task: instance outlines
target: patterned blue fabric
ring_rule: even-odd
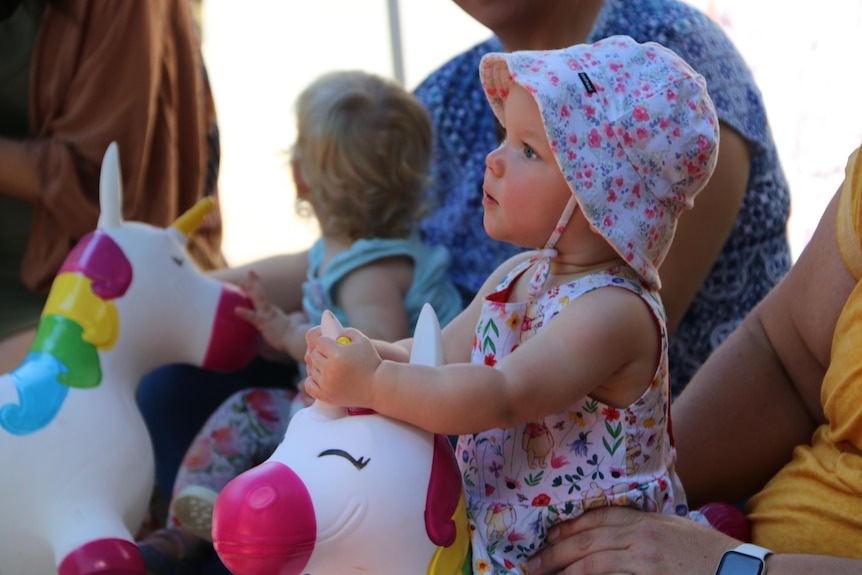
[[[730,237],[671,340],[670,345],[671,381],[675,397],[713,350],[787,271],[792,261],[786,231],[790,203],[789,190],[768,125],[762,97],[745,62],[721,28],[695,9],[677,0],[606,0],[587,42],[593,42],[610,35],[625,34],[640,42],[655,41],[677,52],[705,78],[722,124],[734,128],[749,144],[751,159],[749,182],[741,210]],[[482,91],[478,73],[479,60],[485,53],[504,50],[498,38],[492,38],[457,56],[429,76],[414,92],[430,112],[435,131],[433,181],[429,194],[431,213],[421,224],[426,243],[446,245],[454,259],[448,274],[468,302],[487,277],[503,260],[521,249],[489,238],[483,228],[481,198],[486,154],[498,145],[496,121]]]

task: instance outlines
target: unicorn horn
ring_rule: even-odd
[[[118,146],[117,142],[111,142],[108,147],[103,157],[100,175],[100,216],[98,222],[98,228],[107,228],[118,227],[122,222],[121,206],[122,202],[122,186]]]
[[[178,217],[171,227],[178,231],[186,238],[200,226],[204,219],[213,209],[215,205],[215,201],[210,197],[204,197],[182,215]]]

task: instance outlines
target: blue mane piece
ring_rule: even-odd
[[[25,435],[39,430],[48,425],[57,415],[69,391],[69,387],[58,382],[61,375],[68,372],[68,368],[53,356],[39,352],[30,352],[22,364],[10,373],[18,392],[20,404],[8,404],[0,408],[0,426],[15,435]]]
[[[19,404],[10,404],[0,407],[0,426],[15,435],[25,435],[39,430],[51,423],[61,409],[70,387],[85,389],[97,387],[101,381],[101,370],[96,348],[82,339],[83,329],[76,321],[54,314],[42,317],[33,346],[24,361],[9,375],[15,383],[19,399]]]

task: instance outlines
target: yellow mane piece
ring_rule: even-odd
[[[103,351],[110,349],[116,342],[119,331],[119,316],[113,302],[104,300],[93,293],[90,279],[78,273],[69,272],[58,275],[54,282],[41,316],[52,315],[60,315],[78,323],[83,329],[83,339]]]
[[[453,544],[448,547],[438,547],[429,565],[426,575],[460,575],[467,555],[469,544],[469,537],[466,516],[466,509],[465,496],[462,490],[457,507],[452,517],[457,526],[456,539]]]

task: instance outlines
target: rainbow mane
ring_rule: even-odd
[[[25,435],[40,430],[52,422],[62,407],[70,387],[89,389],[98,387],[103,379],[98,350],[107,350],[113,346],[119,333],[119,318],[112,300],[123,295],[131,283],[133,268],[117,244],[105,232],[97,231],[84,237],[68,256],[53,284],[43,311],[34,342],[24,361],[10,374],[16,386],[20,400],[20,404],[9,404],[0,408],[0,426],[13,435]]]
[[[112,573],[147,575],[147,569],[135,540],[153,490],[154,465],[153,446],[134,396],[141,377],[160,366],[181,363],[225,371],[237,370],[254,357],[260,344],[255,328],[235,313],[236,308],[253,306],[243,292],[206,274],[188,258],[188,238],[214,204],[211,199],[199,202],[166,228],[143,222],[124,222],[119,154],[115,142],[105,152],[100,179],[98,226],[72,249],[53,282],[29,354],[14,371],[0,375],[0,493],[0,574],[5,575],[94,575]]]

